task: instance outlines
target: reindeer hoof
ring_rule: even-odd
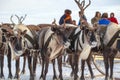
[[[105,80],[109,80],[109,77],[105,77]]]
[[[20,77],[20,76],[16,74],[14,78],[15,79],[19,79]]]
[[[25,70],[22,70],[21,74],[25,74]]]
[[[0,77],[1,79],[5,79],[4,75],[0,75]]]
[[[72,78],[73,76],[74,75],[73,70],[70,75]]]
[[[38,79],[41,80],[43,80],[43,78]]]
[[[91,79],[94,79],[95,78],[94,74],[92,77],[91,75]]]
[[[78,80],[79,77],[77,76],[78,77],[74,77],[74,80]]]
[[[81,77],[80,80],[85,80],[85,78],[83,77]]]
[[[32,76],[31,75],[29,80],[35,80],[35,77]]]
[[[114,78],[110,78],[109,80],[116,80]]]
[[[57,77],[55,76],[53,76],[53,80],[57,80]]]
[[[63,77],[61,76],[60,75],[58,80],[63,80]]]
[[[39,79],[39,80],[43,80],[43,75],[41,75]]]
[[[2,76],[0,76],[1,79],[0,80],[3,79],[4,80],[5,79],[4,75]]]
[[[35,73],[34,71],[33,76],[36,76],[36,72]]]
[[[9,74],[8,78],[11,79],[13,78],[12,74]]]

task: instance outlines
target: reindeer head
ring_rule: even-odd
[[[13,27],[12,32],[13,30],[13,35],[14,37],[12,39],[12,43],[11,41],[13,48],[14,49],[23,51],[22,50],[22,49],[24,46],[23,47],[24,43],[23,42],[25,41],[24,36],[26,33],[27,32],[26,25],[25,26],[22,22],[25,20],[26,16],[26,14],[23,18],[23,16],[19,17],[18,15],[13,15],[15,16],[12,15],[10,18],[10,19],[12,23],[13,25],[14,23]],[[13,22],[13,17],[17,17],[16,18],[18,19],[18,23],[16,25],[14,21]],[[16,46],[17,46],[17,47],[16,48]],[[18,48],[18,46],[19,46],[19,47]]]
[[[15,16],[12,15],[10,18],[11,21],[13,25],[13,31],[15,34],[17,30],[17,33],[20,29],[21,31],[20,27],[25,26],[27,26],[23,24],[23,22],[25,19],[27,15],[25,14],[24,18],[23,16],[19,17],[18,15],[13,15]],[[18,19],[18,23],[16,25],[14,21],[13,22],[13,17],[17,17],[16,18]],[[23,29],[22,31],[24,31]]]

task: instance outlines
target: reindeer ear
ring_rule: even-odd
[[[4,32],[9,32],[7,30],[2,28],[1,30]]]
[[[55,27],[51,27],[51,30],[55,32],[56,30],[56,28]]]
[[[25,35],[27,31],[28,30],[24,30],[21,34],[21,35]]]

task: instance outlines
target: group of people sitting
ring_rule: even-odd
[[[92,24],[96,23],[96,22],[100,25],[107,25],[111,22],[113,22],[117,24],[118,24],[117,18],[115,18],[115,16],[113,12],[111,14],[110,12],[110,17],[108,17],[108,13],[103,13],[101,16],[101,13],[97,11],[95,15],[96,16],[92,18],[91,21]]]
[[[118,22],[116,18],[115,19],[115,15],[112,11],[112,13],[110,13],[110,17],[108,17],[108,13],[103,13],[101,16],[101,14],[98,10],[95,14],[95,15],[91,20],[91,24],[93,24],[93,27],[98,25],[103,26],[105,27],[102,27],[106,29],[106,27],[110,22],[114,22],[114,23],[118,24]],[[71,15],[72,11],[68,9],[67,8],[64,12],[64,15],[60,18],[59,23],[59,25],[66,24],[71,24],[76,25],[76,21],[74,19],[73,21]],[[87,20],[87,19],[83,12],[79,11],[79,15],[80,19],[78,25],[79,26],[83,23],[88,23]],[[94,32],[91,32],[91,36],[90,41],[91,43],[95,41],[96,41],[95,38]],[[74,52],[73,46],[74,48],[74,45],[71,45],[70,49],[73,49]],[[104,30],[103,29],[102,33],[104,36],[104,32],[107,32]]]
[[[98,10],[95,14],[95,16],[91,19],[91,23],[94,24],[96,23],[100,25],[107,25],[111,22],[113,22],[117,24],[118,24],[118,22],[116,18],[115,19],[115,15],[112,11],[112,13],[110,13],[110,17],[108,17],[108,13],[103,13],[101,16],[101,14]],[[76,25],[76,21],[74,19],[73,21],[71,15],[72,11],[68,9],[67,8],[64,12],[64,15],[60,18],[59,23],[61,25],[65,23],[72,24]],[[83,22],[83,20],[87,22],[87,19],[85,15],[84,16],[84,12],[83,14],[80,10],[79,13],[80,19],[81,17]],[[81,21],[79,21],[78,26],[81,24]]]

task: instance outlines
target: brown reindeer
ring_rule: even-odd
[[[0,50],[1,52],[1,59],[0,57],[1,61],[0,59],[1,65],[1,78],[4,78],[3,69],[4,55],[4,51],[5,49],[5,54],[7,54],[8,63],[9,73],[8,78],[12,78],[13,76],[12,77],[11,66],[11,60],[12,56],[11,58],[12,53],[12,49],[13,51],[12,47],[16,47],[15,46],[17,42],[18,44],[20,40],[17,40],[17,37],[19,36],[15,36],[13,30],[12,31],[13,27],[12,29],[13,24],[5,23],[3,24],[2,24],[0,29],[2,30],[2,36],[1,34],[2,38],[2,45],[0,46],[2,46]],[[24,34],[22,32],[19,34]],[[15,44],[13,44],[14,42]]]
[[[10,34],[12,34],[12,29],[11,28],[14,25],[9,23],[3,23],[1,24],[1,28],[0,28],[2,31],[1,37],[2,37],[1,49],[0,49],[0,56],[1,58],[0,58],[0,65],[2,65],[0,66],[1,67],[1,75],[0,75],[0,78],[4,78],[3,67],[4,67],[4,55],[7,54],[7,60],[8,60],[8,69],[9,69],[9,74],[8,74],[8,78],[12,79],[13,76],[12,76],[12,72],[11,72],[11,51],[10,51],[10,47],[8,46],[7,42],[10,37]],[[4,51],[6,51],[4,52]],[[6,53],[4,54],[4,53]]]

